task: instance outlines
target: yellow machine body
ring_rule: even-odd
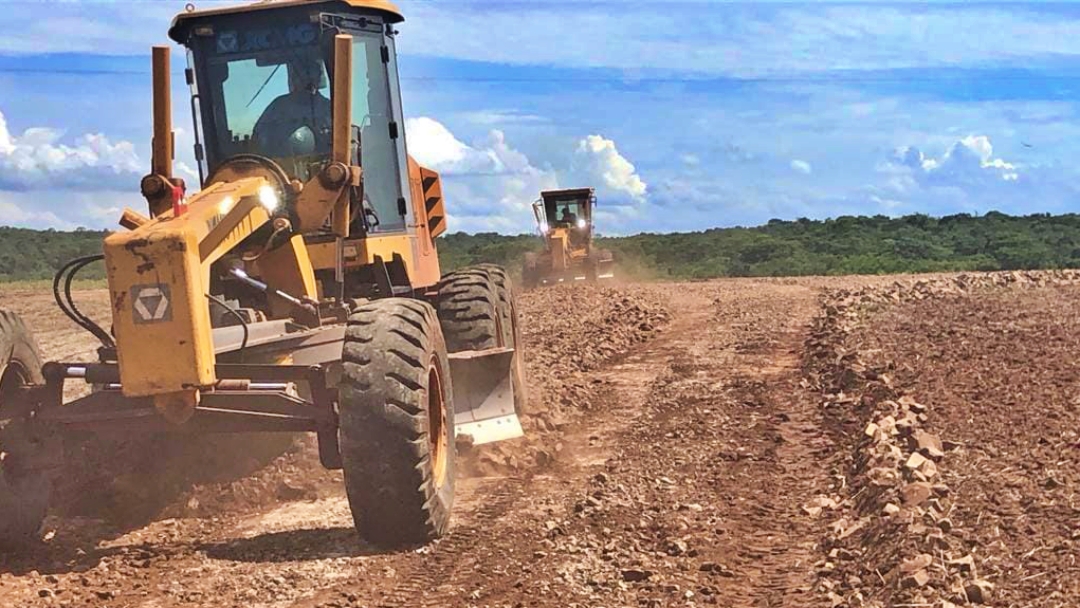
[[[194,403],[197,389],[213,385],[215,360],[208,303],[210,265],[271,219],[270,211],[258,198],[267,185],[261,178],[251,178],[229,183],[217,183],[196,195],[188,204],[187,212],[177,218],[170,210],[129,232],[116,232],[105,239],[104,250],[114,328],[124,394],[128,396],[149,396],[187,393],[185,400]]]
[[[159,410],[173,420],[183,420],[199,402],[200,392],[214,387],[216,358],[209,295],[227,269],[220,264],[238,265],[268,288],[311,302],[338,294],[322,293],[326,277],[345,272],[339,284],[348,283],[353,272],[389,268],[408,289],[421,293],[435,285],[441,276],[434,238],[447,229],[439,175],[408,158],[400,168],[407,176],[402,182],[411,201],[408,226],[395,232],[351,234],[350,226],[365,179],[354,155],[357,142],[351,133],[353,94],[353,36],[337,34],[333,46],[331,103],[333,116],[332,150],[315,174],[299,180],[269,162],[235,162],[229,157],[212,166],[201,191],[180,201],[176,192],[184,186],[172,173],[174,139],[171,121],[169,48],[154,47],[154,130],[152,171],[143,179],[142,190],[149,203],[149,218],[127,209],[121,223],[132,230],[109,235],[104,245],[121,386],[125,397],[152,397]],[[175,40],[189,46],[224,23],[237,28],[237,16],[256,16],[273,25],[280,14],[289,23],[317,25],[322,15],[376,15],[388,24],[403,20],[396,6],[383,0],[285,0],[178,14],[168,34]],[[279,298],[268,298],[267,317],[289,319],[295,306]],[[195,70],[189,70],[189,82],[196,80]]]

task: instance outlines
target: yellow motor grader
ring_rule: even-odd
[[[594,280],[613,277],[614,260],[610,251],[596,248],[593,241],[593,212],[596,205],[596,197],[593,187],[542,191],[541,198],[532,204],[538,231],[543,239],[544,249],[539,253],[531,252],[526,254],[522,274],[522,281],[525,287],[534,287],[543,284],[577,280]]]
[[[342,469],[356,527],[362,538],[382,546],[424,542],[447,532],[454,495],[456,439],[484,443],[520,436],[525,390],[513,285],[502,267],[483,265],[440,276],[435,238],[447,228],[439,175],[415,163],[406,150],[395,47],[401,12],[386,0],[283,0],[179,14],[168,34],[186,49],[200,184],[191,190],[173,173],[174,137],[171,124],[169,47],[153,47],[153,133],[151,171],[140,183],[149,211],[125,210],[120,222],[125,229],[105,237],[102,254],[70,261],[54,277],[54,295],[62,312],[101,341],[96,361],[44,363],[30,331],[17,314],[0,310],[0,545],[14,545],[37,537],[62,455],[57,439],[66,432],[133,433],[315,432],[323,466]],[[72,297],[72,281],[83,266],[105,262],[112,318],[102,324],[80,311]],[[64,403],[64,387],[81,382],[90,393]]]

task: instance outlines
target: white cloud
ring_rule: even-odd
[[[406,120],[406,136],[410,153],[418,162],[440,173],[447,202],[448,224],[452,231],[490,231],[519,233],[531,230],[533,224],[531,206],[541,190],[559,187],[556,173],[534,167],[526,156],[509,145],[503,131],[493,130],[473,145],[462,142],[443,124],[429,117],[418,117]]]
[[[0,226],[8,225],[39,228],[58,227],[75,227],[64,221],[51,212],[30,210],[12,201],[6,200],[0,195]]]
[[[981,213],[992,210],[1023,214],[1041,211],[1061,213],[1074,211],[1080,185],[1080,174],[1058,163],[1040,164],[1028,161],[1023,164],[997,157],[990,136],[974,134],[953,138],[938,155],[930,155],[915,147],[898,148],[889,160],[878,165],[877,173],[885,179],[878,185],[867,187],[866,192],[879,204],[908,212],[917,211],[940,215],[962,212]]]
[[[790,162],[790,166],[792,170],[805,175],[810,175],[812,172],[812,166],[807,161],[795,159]]]
[[[968,135],[954,142],[940,158],[929,157],[916,147],[904,147],[896,150],[893,160],[900,165],[912,171],[915,178],[927,183],[959,186],[983,184],[988,180],[998,180],[1008,182],[1014,182],[1020,180],[1020,172],[1015,164],[993,156],[993,147],[989,137],[984,135]],[[889,163],[879,169],[885,172],[894,172],[895,165]]]
[[[699,166],[701,162],[700,157],[694,154],[684,154],[679,157],[683,163],[688,166],[693,167]]]
[[[635,166],[619,152],[614,141],[599,135],[589,135],[578,142],[574,158],[575,168],[591,178],[599,177],[608,190],[617,196],[628,196],[637,201],[643,200],[646,195],[647,185],[636,171]]]
[[[540,167],[510,144],[502,131],[494,130],[470,145],[457,138],[445,125],[430,117],[418,117],[405,121],[409,152],[422,164],[440,173],[446,195],[450,229],[469,231],[529,232],[534,224],[531,206],[542,190],[582,186],[596,187],[606,212],[621,221],[634,217],[647,197],[647,186],[631,162],[620,153],[614,141],[598,135],[589,135],[579,140],[567,167]]]
[[[145,168],[137,155],[133,144],[126,141],[112,142],[102,134],[85,134],[74,139],[71,145],[61,143],[62,131],[39,127],[26,128],[18,137],[10,132],[2,112],[0,112],[0,189],[13,190],[58,189],[105,189],[114,188],[121,184],[137,188],[139,177]]]
[[[176,159],[174,166],[174,176],[185,178],[185,182],[189,190],[197,188],[199,183],[199,178],[197,170],[185,162]]]
[[[115,55],[124,54],[148,54],[149,46],[167,42],[166,33],[172,16],[184,10],[185,1],[181,0],[156,0],[144,2],[48,2],[49,18],[42,18],[43,2],[4,2],[4,18],[0,28],[0,53],[14,54],[83,52]]]
[[[136,187],[123,190],[110,190],[87,191],[70,190],[0,191],[0,225],[69,230],[80,226],[93,229],[106,228],[115,228],[125,206],[146,214],[146,203]]]
[[[532,124],[540,124],[549,122],[549,120],[541,116],[523,113],[515,110],[487,110],[489,111],[470,112],[463,114],[464,118],[475,124],[488,126],[505,125]]]
[[[426,117],[406,119],[406,132],[410,153],[420,163],[444,173],[451,173],[474,169],[477,165],[488,165],[493,159],[488,155],[472,148],[457,139],[444,125],[433,119]]]
[[[891,69],[1001,64],[1026,66],[1051,65],[1062,57],[1080,53],[1080,20],[1074,11],[1046,10],[1031,5],[1007,6],[970,3],[938,7],[933,5],[784,3],[764,5],[757,3],[684,2],[667,4],[661,12],[647,4],[623,3],[613,12],[611,3],[584,3],[552,7],[542,3],[513,3],[505,4],[471,3],[442,6],[437,2],[410,3],[400,48],[411,54],[514,64],[567,66],[757,76],[790,73],[819,73],[831,70]],[[549,33],[564,28],[569,16],[589,36],[563,37],[553,45]],[[446,45],[442,33],[455,31],[455,45]],[[669,60],[678,56],[677,67]]]
[[[403,7],[407,21],[402,25],[401,50],[407,54],[504,63],[672,71],[671,57],[680,58],[676,70],[709,74],[761,75],[782,72],[821,72],[834,69],[879,69],[1011,63],[1031,67],[1040,59],[1049,63],[1080,52],[1080,20],[1074,11],[1045,10],[1037,5],[1009,5],[970,3],[945,5],[795,3],[726,3],[721,2],[668,2],[660,12],[651,4],[620,2],[548,3],[410,2]],[[50,18],[42,20],[39,2],[6,2],[0,29],[0,53],[12,54],[81,52],[115,55],[145,55],[150,45],[164,42],[171,17],[184,9],[185,0],[156,0],[143,2],[50,2]],[[588,36],[563,36],[553,45],[550,32],[562,30],[571,18]],[[446,44],[445,32],[454,32],[454,44]]]

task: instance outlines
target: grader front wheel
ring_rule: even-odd
[[[347,493],[357,530],[363,539],[381,546],[397,546],[423,543],[439,537],[448,531],[453,500],[456,463],[453,394],[446,348],[435,312],[428,304],[409,299],[389,298],[363,304],[350,316],[343,351],[343,380],[339,390],[339,437]]]
[[[45,384],[41,372],[42,363],[36,342],[19,316],[0,309],[0,547],[19,546],[36,540],[49,503],[51,484],[45,461],[49,456],[46,437],[41,437],[26,418],[7,416],[24,386]]]

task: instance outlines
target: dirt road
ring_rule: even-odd
[[[33,553],[0,557],[0,606],[539,606],[826,606],[943,605],[939,601],[969,600],[966,588],[978,580],[988,592],[1018,605],[1033,593],[1057,591],[1058,606],[1080,600],[1067,547],[1076,537],[1068,519],[1075,490],[1075,437],[1059,427],[1035,461],[1059,455],[1050,474],[1000,445],[974,459],[952,444],[981,442],[961,421],[980,414],[957,404],[922,406],[968,367],[944,375],[936,361],[978,358],[972,340],[1004,339],[989,351],[1007,357],[1009,336],[1032,338],[1008,308],[985,294],[1025,293],[1048,304],[1045,318],[1067,317],[1076,288],[1037,281],[992,287],[937,277],[925,285],[882,279],[822,279],[564,287],[529,292],[521,300],[531,382],[527,438],[463,454],[471,477],[459,482],[453,535],[429,546],[396,553],[380,552],[355,540],[339,474],[319,470],[310,441],[298,441],[278,456],[283,444],[259,437],[238,447],[217,443],[106,446],[126,456],[120,465],[98,461],[90,445],[64,490],[74,504],[48,520],[49,539]],[[999,482],[1015,489],[1015,502],[996,502],[995,526],[1009,517],[1012,535],[1034,530],[1044,538],[1003,550],[974,551],[973,569],[945,562],[971,555],[971,541],[994,546],[976,512],[993,492],[977,481],[990,457]],[[1032,377],[1059,414],[1033,420],[1010,441],[1035,443],[1057,422],[1073,420],[1073,368],[1023,354],[1052,372]],[[933,480],[948,492],[920,507],[894,499],[929,468],[905,470],[918,432],[947,437]],[[48,356],[71,356],[65,322],[46,316],[44,296],[27,293],[2,305],[28,312],[34,326],[55,328],[41,337]],[[892,406],[912,414],[912,424],[869,438],[863,430]],[[1009,326],[957,342],[940,340],[973,313],[988,327]],[[949,530],[929,540],[915,528],[954,503]],[[1039,514],[1027,525],[1015,520],[1033,483],[1039,485]],[[1012,588],[1006,579],[1036,574],[1035,566],[1058,569]],[[1052,323],[1062,350],[1068,348],[1071,324]],[[890,468],[893,485],[881,484],[867,471]],[[976,376],[984,387],[996,371],[989,359]],[[933,545],[933,564],[909,565]],[[875,451],[894,453],[896,458],[883,465]],[[1014,409],[1035,406],[1013,395]],[[909,583],[914,572],[927,574],[921,585]],[[884,506],[901,503],[903,518]]]

